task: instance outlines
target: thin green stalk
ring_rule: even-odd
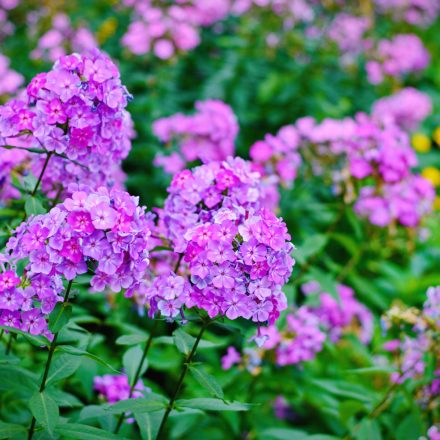
[[[199,344],[204,332],[210,323],[211,322],[209,319],[205,319],[199,333],[193,346],[191,351],[188,355],[183,365],[182,371],[178,381],[177,385],[171,398],[169,401],[168,405],[160,425],[156,439],[159,440],[163,436],[166,423],[169,416],[174,407],[176,400],[178,396],[188,370]]]
[[[59,332],[55,333],[49,349],[49,352],[44,371],[42,380],[40,385],[39,392],[41,393],[45,390],[47,378],[48,376],[52,360],[54,353]],[[36,423],[35,417],[32,417],[31,424],[28,433],[28,440],[32,440],[34,432]],[[62,303],[67,303],[72,286],[74,280],[70,280],[68,284],[64,298]]]
[[[9,355],[10,352],[12,347],[13,336],[12,333],[10,333],[9,340],[7,345],[5,354],[8,355]]]
[[[140,377],[143,365],[147,356],[153,340],[154,334],[158,324],[158,320],[155,320],[151,331],[143,352],[143,354],[130,387],[130,390],[128,398],[129,399],[131,398],[135,389],[137,383]],[[121,413],[118,420],[114,433],[117,434],[119,431],[125,418],[125,413]]]
[[[38,189],[44,174],[48,165],[49,161],[52,156],[52,154],[54,153],[50,152],[48,153],[47,154],[46,159],[44,163],[43,167],[41,171],[36,184],[31,194],[32,197],[34,197]]]

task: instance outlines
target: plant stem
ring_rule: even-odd
[[[182,371],[178,381],[177,385],[171,398],[168,404],[163,418],[159,428],[156,440],[160,439],[164,432],[165,425],[170,414],[174,407],[177,398],[188,370],[204,332],[210,323],[211,322],[208,318],[203,323],[195,342],[183,365]]]
[[[40,385],[39,392],[41,393],[45,390],[47,378],[48,376],[52,360],[56,346],[56,342],[58,337],[59,332],[55,333],[49,349],[49,352],[44,371],[42,380]],[[34,432],[36,423],[35,417],[32,417],[32,419],[28,434],[28,440],[32,440]],[[68,301],[69,296],[73,282],[71,279],[68,284],[64,298],[63,303],[69,302]]]
[[[50,153],[47,153],[46,159],[44,163],[43,167],[41,171],[36,184],[31,194],[32,197],[34,197],[38,189],[44,174],[49,162],[50,158],[51,158],[53,153],[52,152],[48,152]]]
[[[10,333],[9,340],[7,345],[5,354],[8,355],[9,355],[10,351],[11,351],[13,338],[12,333]]]
[[[143,365],[153,341],[154,334],[157,327],[159,321],[155,320],[148,339],[145,346],[142,357],[138,366],[130,388],[128,399],[132,397],[134,391],[137,383],[140,377]],[[117,434],[119,431],[125,418],[125,413],[121,413],[118,420],[114,433]]]

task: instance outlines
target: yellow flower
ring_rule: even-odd
[[[104,21],[98,30],[96,35],[99,43],[102,44],[106,41],[112,36],[113,36],[117,28],[118,23],[116,19],[117,18],[111,17]]]
[[[440,126],[438,127],[434,130],[433,137],[434,141],[438,144],[436,145],[440,145]]]
[[[440,211],[440,196],[436,196],[435,200],[434,201],[434,210],[436,211]]]
[[[429,151],[431,147],[431,141],[429,137],[422,133],[414,133],[412,137],[412,144],[415,150],[420,153],[425,153]]]
[[[430,166],[431,167],[427,167],[422,170],[422,176],[426,179],[430,181],[434,187],[436,187],[440,186],[440,170],[437,168]]]

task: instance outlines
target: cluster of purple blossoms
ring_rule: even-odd
[[[269,176],[274,175],[278,177],[281,184],[287,187],[291,187],[297,176],[298,169],[303,161],[298,151],[300,143],[300,136],[294,125],[288,125],[281,128],[276,135],[267,134],[264,139],[253,144],[250,149],[250,155],[256,170],[258,170],[262,176]]]
[[[113,404],[119,401],[131,398],[140,398],[145,396],[145,394],[151,392],[150,388],[144,385],[142,379],[139,379],[132,392],[129,382],[127,374],[111,375],[107,374],[107,375],[94,377],[94,388],[99,394],[99,398],[104,401]],[[125,420],[128,423],[134,423],[134,418],[130,417]],[[130,415],[129,411],[126,415]]]
[[[164,1],[152,1],[126,0],[122,2],[127,6],[134,8],[134,16],[126,34],[122,37],[122,44],[128,48],[134,55],[143,55],[151,52],[160,59],[168,59],[173,57],[178,51],[185,52],[193,49],[200,44],[200,27],[209,26],[223,19],[229,12],[230,0],[184,0],[169,4]]]
[[[421,71],[427,67],[430,61],[430,56],[419,37],[413,34],[401,34],[396,36],[391,40],[380,40],[377,47],[374,51],[373,59],[369,61],[366,66],[369,81],[373,84],[379,84],[383,82],[386,76],[399,79],[405,75]]]
[[[16,93],[18,89],[22,84],[24,80],[23,76],[18,73],[10,68],[10,63],[8,58],[0,53],[0,96],[5,95],[10,95]]]
[[[328,38],[332,41],[336,43],[342,55],[341,63],[346,64],[351,64],[355,61],[354,58],[359,54],[367,50],[370,44],[365,38],[366,32],[370,29],[371,25],[370,19],[366,17],[352,15],[347,13],[341,12],[333,20],[327,32]]]
[[[308,307],[319,319],[321,324],[325,329],[331,341],[336,342],[340,339],[344,331],[350,330],[356,333],[362,343],[367,344],[371,341],[373,330],[373,316],[369,309],[356,299],[354,290],[348,286],[341,284],[337,285],[337,299],[329,293],[323,291],[319,283],[312,281],[303,285],[302,289],[305,295],[318,296],[320,304],[316,307]]]
[[[322,350],[327,339],[334,343],[338,341],[344,333],[349,331],[357,334],[361,342],[365,344],[370,342],[373,330],[373,318],[371,312],[355,298],[353,289],[344,285],[337,285],[338,299],[332,297],[329,293],[323,292],[319,283],[313,281],[302,286],[302,289],[307,296],[316,296],[320,303],[316,306],[304,305],[288,313],[284,324],[281,330],[274,325],[265,328],[261,328],[259,337],[264,340],[263,346],[256,357],[261,360],[267,351],[274,352],[276,364],[280,366],[293,365],[312,360]],[[232,366],[247,361],[233,347],[229,347],[227,353],[222,359],[222,369],[230,369]]]
[[[366,186],[361,189],[358,197],[354,206],[354,210],[359,216],[367,218],[373,224],[380,227],[383,227],[397,223],[405,227],[417,227],[425,216],[432,211],[435,198],[435,191],[431,183],[426,179],[417,175],[412,175],[400,182],[393,184],[384,184],[380,189],[376,186]]]
[[[43,335],[51,339],[52,335],[48,329],[47,316],[53,309],[58,301],[62,301],[63,286],[62,279],[59,275],[50,275],[39,273],[32,276],[23,275],[22,277],[18,276],[14,268],[12,270],[4,255],[1,255],[0,290],[0,325],[19,329],[34,335]]]
[[[286,299],[281,289],[290,276],[294,262],[290,255],[293,248],[285,223],[266,209],[261,207],[260,196],[262,192],[259,174],[251,171],[250,164],[239,158],[231,159],[223,162],[213,162],[176,174],[168,190],[169,194],[164,207],[159,213],[159,229],[174,252],[182,254],[183,261],[187,266],[187,277],[169,273],[156,278],[145,290],[144,297],[150,308],[149,313],[153,316],[157,311],[170,318],[175,318],[181,311],[183,306],[203,309],[212,317],[220,315],[230,319],[245,318],[257,323],[274,322],[286,305]]]
[[[42,59],[54,62],[65,55],[69,52],[87,53],[98,47],[98,45],[93,34],[88,28],[81,26],[77,28],[73,28],[70,18],[65,13],[57,13],[52,19],[51,29],[42,35],[38,42],[37,48],[32,51],[30,55],[32,59]],[[38,23],[41,19],[47,17],[44,10],[39,13],[31,13],[28,17],[28,24],[31,29],[38,27]]]
[[[393,183],[400,182],[411,174],[411,168],[417,165],[417,158],[415,153],[410,144],[408,135],[396,126],[392,124],[385,125],[376,123],[369,117],[360,113],[356,119],[357,125],[352,141],[347,143],[346,147],[346,152],[349,165],[350,174],[357,179],[363,179],[370,176],[374,176],[386,183]]]
[[[392,95],[378,100],[374,103],[372,110],[372,118],[385,124],[394,124],[406,131],[414,131],[424,119],[430,115],[432,111],[432,102],[430,97],[426,94],[412,87],[407,87]]]
[[[406,227],[417,227],[425,215],[431,212],[435,196],[434,189],[429,181],[413,173],[412,168],[417,165],[417,157],[410,144],[409,135],[396,124],[406,125],[410,122],[396,115],[388,116],[383,104],[376,107],[376,113],[371,117],[360,113],[354,118],[339,120],[327,119],[318,124],[311,118],[301,118],[295,125],[301,136],[300,151],[312,168],[315,175],[322,175],[330,171],[335,191],[339,193],[343,192],[346,202],[355,201],[355,211],[359,216],[368,218],[371,223],[381,227],[387,226],[397,222]],[[412,111],[407,107],[400,109],[400,115],[408,114]],[[359,194],[353,189],[361,184]],[[404,100],[404,104],[409,105],[411,100]]]
[[[440,425],[438,424],[437,424],[430,427],[427,432],[427,437],[422,437],[418,440],[440,440]]]
[[[176,114],[172,116],[156,120],[153,124],[153,133],[164,143],[177,142],[179,151],[169,156],[158,155],[155,160],[155,164],[164,167],[165,171],[174,174],[184,168],[187,163],[199,160],[205,163],[224,160],[228,157],[234,155],[235,147],[235,142],[239,129],[236,117],[231,108],[223,102],[218,100],[197,101],[195,107],[196,113],[192,115]]]
[[[46,214],[31,217],[16,229],[6,245],[6,252],[3,258],[7,263],[8,271],[14,270],[20,262],[28,260],[20,285],[30,287],[25,293],[29,297],[41,302],[40,318],[44,318],[60,299],[60,293],[62,276],[69,281],[89,271],[93,273],[91,284],[92,291],[99,292],[109,288],[116,293],[125,288],[127,297],[137,290],[142,281],[149,262],[148,243],[150,232],[148,219],[145,213],[145,208],[138,205],[138,199],[124,192],[114,190],[110,192],[102,186],[97,192],[89,193],[82,191],[75,192],[61,204],[53,208]],[[21,298],[23,296],[20,289],[15,289],[11,298],[6,298],[5,293],[1,293],[1,302],[7,301],[9,308],[3,305],[3,309],[19,315],[20,311],[24,311]]]
[[[19,142],[26,142],[27,146],[58,154],[51,159],[42,181],[42,189],[52,198],[62,190],[68,195],[67,187],[71,184],[82,184],[92,187],[106,186],[110,187],[124,179],[119,165],[131,149],[131,139],[134,135],[133,127],[130,116],[125,108],[130,97],[126,89],[121,83],[118,69],[108,57],[96,50],[90,55],[73,54],[61,57],[50,72],[38,74],[30,83],[23,98],[11,101],[0,107],[0,145],[15,145]],[[45,158],[40,154],[30,154],[30,168],[35,175],[39,175],[45,163]]]
[[[440,326],[440,286],[428,288],[427,297],[422,310],[393,306],[382,319],[384,329],[390,334],[397,330],[400,334],[398,339],[393,339],[384,343],[384,349],[398,354],[398,370],[390,376],[393,383],[402,383],[411,378],[417,378],[424,374],[427,369],[427,362],[431,354],[435,364],[435,376],[431,382],[422,389],[423,398],[428,398],[440,390],[440,381],[439,348],[437,342]],[[408,326],[410,330],[404,331]]]
[[[440,13],[440,3],[436,0],[374,0],[377,10],[381,13],[390,14],[393,19],[397,21],[404,21],[411,25],[422,26],[428,26],[437,19]]]
[[[265,350],[275,350],[276,363],[281,366],[299,364],[314,359],[317,353],[321,352],[327,336],[321,327],[319,317],[306,307],[302,306],[290,314],[286,315],[286,326],[281,332],[274,326],[262,330],[268,338],[264,345]]]
[[[126,374],[112,375],[107,374],[103,376],[94,376],[94,389],[99,393],[99,397],[109,403],[113,403],[130,398],[130,386],[128,378]],[[146,392],[150,392],[151,390],[143,384],[143,380],[139,379],[135,386],[133,391],[131,394],[131,398],[136,398],[143,397]]]

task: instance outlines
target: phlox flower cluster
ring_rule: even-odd
[[[100,399],[111,404],[115,403],[122,400],[126,400],[130,398],[139,398],[144,397],[145,394],[151,392],[150,388],[144,385],[142,379],[139,379],[131,393],[130,394],[131,389],[127,374],[112,375],[106,374],[106,375],[94,377],[94,389],[99,395]],[[128,423],[134,423],[134,418],[130,417],[125,420]],[[131,413],[127,413],[128,416]]]
[[[343,285],[337,285],[338,299],[323,291],[319,283],[313,281],[303,285],[302,289],[306,296],[315,296],[319,305],[313,306],[305,304],[291,311],[286,315],[284,324],[279,328],[274,325],[260,329],[260,336],[264,341],[262,348],[257,350],[256,358],[263,359],[267,352],[274,352],[276,364],[280,366],[300,364],[314,359],[318,353],[322,350],[327,339],[334,343],[340,339],[344,332],[355,332],[363,344],[367,344],[371,340],[373,328],[373,318],[371,312],[354,297],[354,292],[350,287]],[[227,353],[222,359],[222,368],[229,369],[234,365],[248,362],[245,358],[238,353],[234,347],[229,347]]]
[[[131,0],[124,0],[124,5],[134,8],[133,20],[129,26],[127,33],[122,37],[122,44],[128,48],[134,55],[143,55],[151,52],[160,59],[170,59],[178,52],[185,52],[193,49],[200,44],[200,29],[205,26],[209,26],[223,19],[229,12],[230,0],[186,0],[170,3],[160,0],[156,1],[152,0],[143,1]]]
[[[9,95],[16,93],[18,89],[23,83],[24,79],[20,74],[10,68],[10,63],[8,58],[4,55],[0,53],[0,96],[8,94]]]
[[[349,166],[350,174],[357,179],[363,179],[370,176],[376,176],[382,181],[386,183],[393,183],[400,182],[411,174],[411,168],[417,164],[417,160],[416,155],[410,144],[408,135],[396,126],[391,124],[384,125],[375,123],[371,118],[365,115],[359,114],[356,119],[357,124],[353,139],[347,143],[345,147]]]
[[[407,87],[392,95],[380,99],[375,102],[372,109],[372,118],[385,124],[394,124],[406,131],[412,131],[416,130],[420,123],[432,113],[432,102],[430,96],[412,87]]]
[[[221,162],[213,162],[176,174],[168,190],[169,194],[164,207],[159,213],[159,227],[173,251],[183,256],[183,263],[187,265],[187,277],[171,273],[155,278],[144,294],[151,316],[158,311],[164,316],[174,318],[181,312],[183,306],[204,309],[210,317],[225,316],[230,319],[244,318],[259,323],[273,323],[286,306],[286,299],[281,289],[290,276],[294,262],[290,255],[293,248],[285,223],[260,205],[261,184],[259,174],[251,171],[250,164],[239,158]]]
[[[45,274],[38,273],[30,277],[24,275],[20,277],[14,268],[8,264],[4,255],[1,255],[0,290],[0,325],[19,329],[34,335],[43,335],[51,339],[51,334],[48,328],[47,319],[48,314],[52,311],[57,302],[62,300],[63,286],[62,278],[58,275],[49,276]]]
[[[110,192],[102,187],[96,193],[80,191],[75,192],[61,204],[53,208],[46,214],[31,217],[17,228],[7,243],[4,258],[10,271],[16,269],[21,262],[27,262],[20,285],[31,286],[25,295],[41,302],[41,308],[36,307],[41,319],[49,313],[60,298],[59,294],[62,287],[62,277],[70,281],[89,271],[93,273],[91,284],[92,291],[101,292],[107,287],[116,292],[125,289],[128,296],[139,287],[149,262],[148,255],[148,242],[150,233],[144,207],[138,206],[138,199],[124,192],[114,190]],[[24,309],[20,299],[8,299],[3,292],[1,298],[2,302],[7,301],[10,306],[3,308],[7,311],[17,314]],[[16,278],[14,286],[18,284]]]
[[[37,46],[30,54],[31,58],[36,59],[43,59],[54,62],[63,56],[70,52],[86,53],[98,47],[98,45],[93,34],[88,28],[81,26],[74,28],[69,17],[63,13],[59,13],[52,17],[51,28],[39,38]],[[28,23],[31,33],[37,33],[37,29],[42,18],[46,17],[47,12],[44,8],[39,11],[32,11],[28,16]]]
[[[377,10],[381,13],[390,14],[393,19],[397,21],[404,21],[412,25],[421,26],[427,26],[436,20],[440,12],[440,3],[436,0],[374,0]]]
[[[23,98],[12,100],[0,108],[0,145],[13,145],[24,142],[30,147],[65,156],[67,158],[53,157],[43,176],[42,188],[51,198],[74,182],[94,187],[105,186],[110,187],[122,181],[121,161],[126,157],[131,147],[131,139],[134,135],[131,119],[125,108],[130,97],[126,89],[121,83],[118,69],[108,57],[96,50],[90,55],[73,54],[61,57],[54,65],[50,72],[38,74],[30,83]],[[35,175],[39,176],[46,158],[38,154],[30,154],[30,167]]]
[[[440,425],[437,424],[430,427],[427,432],[427,437],[421,437],[421,439],[419,440],[426,440],[426,438],[429,440],[440,440]]]
[[[371,25],[370,21],[368,17],[358,16],[352,15],[347,13],[341,12],[333,20],[327,32],[328,38],[332,41],[336,43],[343,56],[342,62],[354,62],[353,58],[360,53],[364,52],[369,46],[368,41],[365,40],[365,34],[370,29]]]
[[[267,134],[263,140],[258,141],[251,146],[250,151],[250,155],[256,170],[258,170],[262,176],[271,175],[278,176],[283,186],[291,187],[297,176],[298,169],[302,163],[301,157],[298,151],[300,144],[300,136],[294,125],[288,125],[281,128],[276,135]]]
[[[387,111],[387,106],[383,101],[376,106],[372,117],[360,113],[354,118],[346,118],[341,120],[327,119],[318,124],[313,118],[303,118],[297,121],[295,126],[301,138],[298,150],[310,165],[315,175],[329,176],[333,183],[335,192],[344,194],[346,202],[355,201],[354,209],[359,216],[368,218],[370,222],[377,226],[384,227],[397,222],[406,227],[417,227],[425,215],[431,212],[435,195],[434,189],[428,180],[413,173],[412,168],[417,165],[417,157],[411,146],[408,134],[396,124],[407,125],[410,117],[404,123],[402,118]],[[410,114],[409,107],[402,107],[399,115]],[[401,103],[410,106],[411,100],[406,99]],[[360,185],[360,191],[355,190]],[[409,91],[403,93],[413,93]]]
[[[112,404],[122,400],[127,400],[130,396],[130,386],[127,374],[114,375],[106,374],[106,375],[94,377],[94,389],[99,393],[99,397],[105,401]],[[134,388],[131,398],[136,398],[143,397],[146,392],[150,392],[151,390],[143,384],[142,379],[139,379]]]
[[[328,293],[323,291],[319,283],[313,281],[303,285],[302,289],[305,295],[310,296],[317,296],[319,299],[319,305],[315,307],[308,306],[319,319],[322,326],[325,328],[330,340],[335,343],[340,339],[344,331],[350,330],[356,333],[362,343],[368,344],[372,338],[373,326],[373,316],[369,309],[356,299],[354,290],[348,286],[341,284],[337,285],[337,298]]]
[[[433,380],[423,388],[422,394],[426,398],[440,388],[439,374],[440,370],[438,363],[439,356],[437,340],[439,332],[440,300],[440,286],[428,288],[427,298],[421,310],[413,308],[405,308],[393,306],[382,319],[384,328],[387,334],[392,336],[398,332],[398,337],[384,343],[384,349],[399,354],[398,371],[392,373],[391,380],[396,383],[402,383],[411,378],[418,378],[426,372],[429,355],[434,358],[436,374]]]
[[[428,65],[430,61],[430,56],[419,37],[413,34],[398,34],[390,40],[379,40],[372,59],[367,63],[366,67],[369,81],[373,84],[380,84],[388,77],[399,79],[409,74],[415,73],[425,69]]]
[[[164,143],[176,142],[179,150],[168,156],[159,154],[155,160],[155,164],[164,167],[165,171],[173,174],[183,169],[187,163],[199,160],[205,163],[224,160],[228,157],[234,155],[236,137],[239,129],[236,117],[230,106],[219,100],[198,101],[195,105],[196,113],[189,115],[178,113],[169,117],[158,119],[153,124],[153,133]]]
[[[433,205],[435,198],[435,191],[431,183],[426,179],[417,175],[412,175],[400,182],[393,184],[384,184],[380,189],[376,186],[366,186],[361,189],[358,197],[354,206],[354,210],[359,216],[367,218],[372,224],[382,227],[397,223],[406,227],[417,227],[423,218],[432,211]]]

